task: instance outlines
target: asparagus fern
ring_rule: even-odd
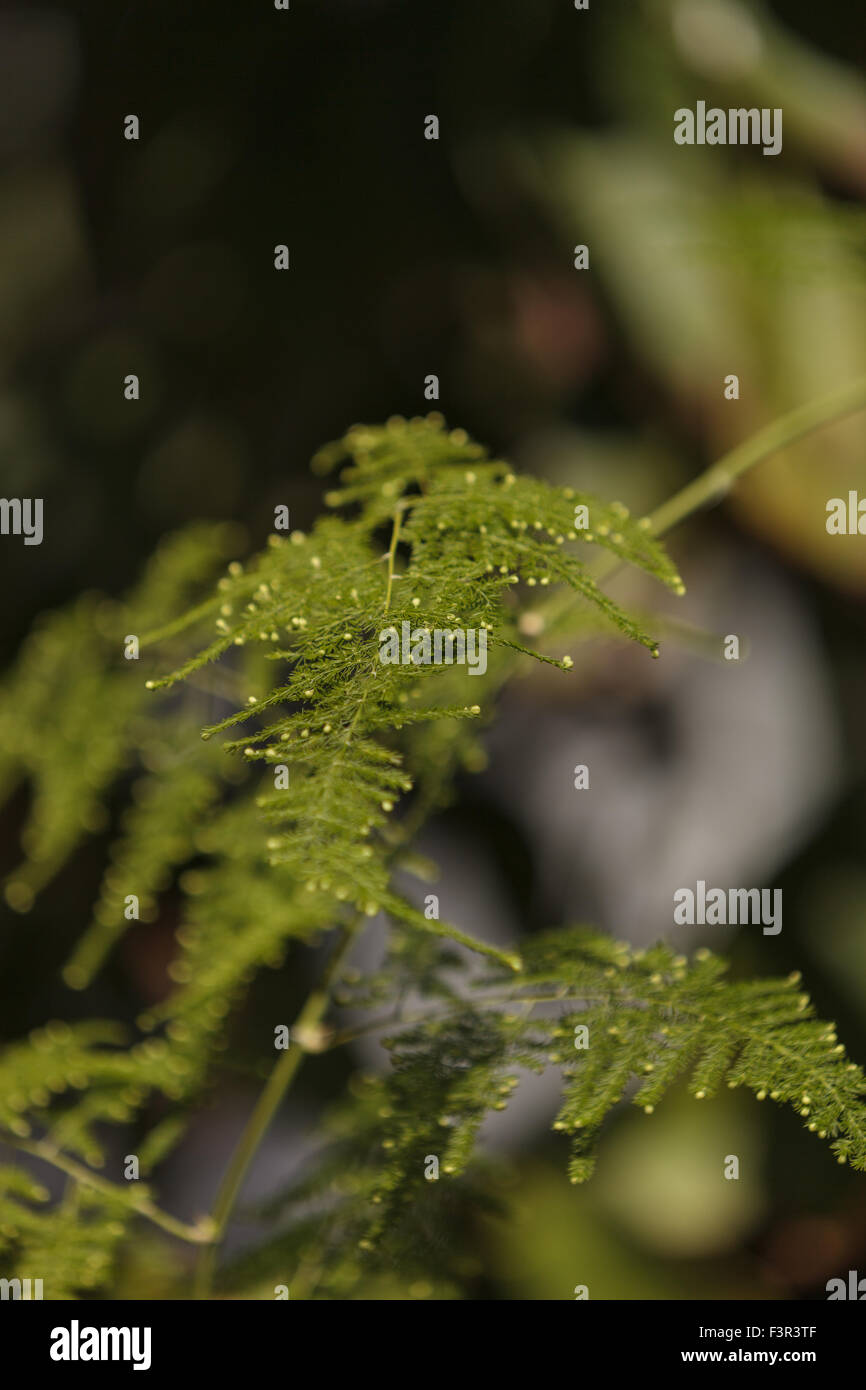
[[[295,1259],[310,1291],[338,1297],[397,1247],[409,1250],[422,1189],[425,1157],[441,1152],[443,1176],[470,1184],[477,1131],[487,1111],[506,1105],[519,1068],[561,1067],[564,1099],[554,1127],[571,1136],[571,1179],[588,1178],[600,1125],[626,1096],[650,1111],[685,1072],[696,1097],[709,1099],[720,1085],[742,1086],[792,1106],[843,1162],[866,1169],[866,1081],[793,979],[727,983],[722,961],[700,952],[691,965],[664,945],[639,953],[586,930],[558,930],[512,954],[420,911],[397,885],[419,824],[452,796],[457,772],[480,766],[482,733],[501,687],[531,658],[568,671],[572,657],[525,645],[556,602],[540,590],[567,592],[578,614],[658,656],[655,638],[600,587],[611,565],[629,564],[678,594],[683,581],[656,536],[656,520],[519,474],[435,416],[353,429],[313,461],[319,471],[341,470],[325,515],[308,534],[275,532],[253,560],[228,563],[231,528],[196,527],[162,547],[137,589],[120,604],[89,596],[42,623],[0,691],[0,791],[29,783],[33,805],[22,838],[23,860],[4,885],[8,905],[23,913],[88,835],[106,828],[108,798],[117,784],[130,790],[92,916],[63,971],[69,988],[87,989],[131,920],[155,918],[161,894],[173,886],[184,901],[170,997],[141,1014],[134,1037],[109,1022],[47,1026],[0,1051],[0,1140],[66,1172],[68,1193],[55,1205],[19,1165],[0,1170],[0,1261],[24,1273],[50,1244],[55,1298],[110,1284],[114,1253],[142,1217],[205,1250],[199,1292],[208,1291],[216,1253],[254,1147],[304,1054],[339,1046],[353,1032],[330,1013],[333,991],[353,1006],[385,1004],[393,1070],[361,1087],[337,1118],[334,1146],[283,1204],[290,1221],[276,1242],[226,1276],[252,1289],[271,1259]],[[228,1020],[259,970],[281,966],[291,945],[336,933],[329,980],[310,997],[223,1185],[213,1217],[188,1228],[161,1210],[147,1188],[106,1171],[105,1124],[126,1125],[156,1096],[169,1111],[139,1147],[146,1172],[182,1134],[186,1116],[222,1067]],[[414,634],[467,628],[487,635],[487,669],[380,660],[383,633],[406,624]],[[354,991],[341,981],[348,951],[368,918],[383,912],[392,926],[387,966]],[[309,1194],[333,1178],[337,1166],[344,1176],[312,1221]],[[393,1009],[410,988],[421,1001],[414,1020]]]

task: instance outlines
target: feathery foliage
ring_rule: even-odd
[[[288,1197],[289,1229],[243,1265],[253,1282],[271,1262],[298,1257],[301,1287],[338,1297],[380,1261],[421,1247],[414,1225],[437,1221],[431,1204],[479,1201],[469,1166],[484,1115],[505,1105],[518,1069],[562,1065],[565,1097],[556,1126],[572,1135],[571,1177],[588,1177],[598,1127],[629,1090],[647,1108],[685,1071],[697,1096],[737,1084],[792,1104],[845,1162],[866,1168],[865,1080],[789,980],[728,984],[719,961],[703,955],[691,967],[663,946],[641,954],[591,934],[567,931],[530,941],[520,957],[419,912],[394,874],[412,868],[411,840],[428,813],[449,800],[458,771],[483,765],[480,735],[500,689],[528,656],[568,671],[571,657],[525,647],[526,632],[545,632],[546,589],[568,592],[589,621],[659,654],[644,624],[609,598],[594,575],[612,562],[629,564],[679,594],[684,585],[646,519],[633,520],[625,508],[522,476],[435,417],[355,428],[313,461],[320,472],[341,469],[325,515],[309,533],[275,534],[252,561],[226,563],[239,538],[231,527],[196,527],[163,545],[136,590],[120,604],[89,595],[39,625],[0,691],[0,795],[25,784],[32,800],[18,864],[4,884],[8,905],[24,913],[88,834],[109,834],[109,860],[91,917],[64,969],[66,985],[85,991],[132,920],[154,921],[168,891],[181,903],[170,995],[141,1016],[134,1037],[110,1023],[51,1024],[0,1051],[0,1140],[66,1172],[69,1190],[52,1206],[24,1168],[6,1163],[0,1178],[0,1259],[28,1274],[51,1244],[52,1298],[109,1283],[114,1251],[137,1216],[195,1244],[221,1235],[219,1222],[187,1227],[159,1210],[147,1189],[113,1170],[106,1125],[127,1125],[157,1099],[160,1120],[136,1149],[146,1174],[182,1135],[189,1110],[220,1071],[230,1015],[260,970],[282,966],[292,942],[314,943],[338,927],[347,949],[368,918],[383,913],[391,928],[387,965],[346,994],[344,956],[331,961],[337,995],[358,1007],[418,998],[424,1007],[415,1022],[393,1015],[392,1072],[356,1087],[336,1121],[335,1145]],[[485,634],[487,665],[425,664],[424,644],[435,630]],[[339,1045],[345,1035],[322,1020],[329,998],[324,990],[286,1057]],[[382,641],[406,623],[421,660],[382,662]],[[422,1171],[431,1152],[463,1187],[433,1196]],[[573,1048],[574,1028],[589,1028],[590,1047]],[[110,808],[122,793],[130,803],[114,825]],[[577,507],[586,507],[588,525],[575,528]]]
[[[564,1098],[552,1127],[570,1139],[570,1180],[580,1184],[593,1172],[594,1149],[603,1121],[625,1099],[649,1113],[684,1076],[695,1099],[710,1099],[721,1086],[742,1087],[796,1109],[810,1130],[829,1140],[839,1161],[866,1168],[866,1076],[849,1060],[832,1027],[817,1020],[796,972],[784,979],[728,982],[725,962],[705,949],[697,951],[691,964],[664,944],[639,951],[583,927],[544,933],[528,942],[520,976],[502,968],[480,971],[448,949],[422,964],[413,943],[397,934],[391,960],[378,977],[343,991],[340,1002],[353,1011],[399,997],[409,980],[414,981],[418,1012],[410,1020],[385,1016],[380,1024],[393,1066],[386,1075],[360,1077],[353,1096],[330,1117],[329,1137],[306,1174],[266,1208],[267,1218],[284,1226],[270,1242],[226,1271],[226,1288],[263,1287],[297,1268],[300,1296],[344,1297],[398,1265],[403,1276],[453,1278],[436,1237],[442,1183],[429,1180],[428,1160],[436,1155],[443,1179],[466,1175],[465,1198],[477,1193],[479,1170],[473,1161],[478,1130],[488,1112],[505,1109],[523,1073],[555,1065],[561,1072]]]

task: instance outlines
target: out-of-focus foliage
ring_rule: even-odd
[[[442,980],[425,991],[427,1007],[414,1022],[382,1022],[393,1067],[387,1075],[359,1080],[353,1099],[332,1118],[332,1137],[291,1191],[268,1207],[269,1219],[282,1218],[285,1230],[229,1273],[229,1287],[250,1289],[296,1271],[302,1296],[347,1297],[398,1267],[407,1282],[434,1272],[447,1279],[448,1257],[430,1233],[439,1231],[441,1202],[474,1201],[485,1179],[472,1165],[479,1126],[489,1110],[504,1110],[524,1071],[555,1065],[563,1071],[563,1102],[552,1127],[571,1137],[570,1181],[580,1183],[591,1175],[601,1123],[625,1096],[649,1114],[684,1073],[689,1073],[688,1092],[699,1101],[711,1099],[721,1087],[746,1087],[763,1098],[793,1105],[811,1131],[831,1140],[839,1160],[866,1169],[866,1076],[846,1058],[832,1026],[818,1022],[796,975],[784,980],[724,982],[725,963],[704,950],[690,964],[665,946],[637,952],[590,931],[559,930],[532,940],[519,976],[504,972],[475,977],[473,992],[451,995]],[[397,936],[393,971],[360,986],[352,1002],[398,999],[409,942]],[[439,962],[446,975],[458,963],[449,952]]]
[[[605,31],[603,71],[612,77],[610,90],[623,115],[641,119],[598,132],[559,129],[482,144],[467,169],[497,168],[502,185],[515,182],[531,194],[561,237],[589,245],[592,270],[647,371],[688,410],[700,406],[702,432],[712,455],[799,404],[866,373],[866,218],[860,201],[842,202],[822,188],[821,175],[862,196],[866,186],[866,80],[793,39],[759,7],[732,0],[652,0],[632,7],[628,22]],[[849,488],[866,494],[866,433],[861,413],[791,447],[745,479],[733,502],[739,515],[793,558],[832,580],[861,591],[866,580],[866,558],[857,537],[829,536],[825,528],[827,495],[846,497]],[[674,145],[672,112],[694,103],[693,92],[710,106],[782,109],[783,155],[769,158],[737,148]],[[722,393],[729,372],[740,378],[740,398],[733,404]],[[828,492],[826,459],[833,457],[832,489]]]

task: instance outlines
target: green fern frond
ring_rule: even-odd
[[[74,1185],[57,1205],[48,1208],[49,1191],[20,1168],[0,1167],[0,1265],[6,1278],[31,1280],[30,1297],[36,1297],[32,1281],[38,1277],[42,1283],[41,1296],[47,1300],[63,1300],[102,1286],[111,1275],[118,1249],[127,1232],[133,1213],[125,1203]]]
[[[475,629],[517,652],[513,584],[569,585],[626,634],[655,651],[657,646],[597,585],[575,550],[595,541],[679,591],[682,581],[658,544],[620,508],[592,504],[590,519],[597,531],[574,532],[574,492],[517,477],[505,463],[486,463],[482,449],[437,418],[393,422],[381,429],[360,426],[317,458],[321,468],[351,457],[339,488],[327,496],[331,506],[356,508],[355,519],[325,518],[308,535],[272,536],[268,548],[245,568],[235,562],[220,583],[219,635],[168,675],[149,683],[156,688],[173,686],[233,648],[258,644],[287,668],[272,687],[250,692],[245,705],[204,730],[206,739],[241,724],[252,726],[244,737],[225,744],[250,762],[290,772],[289,784],[257,801],[269,830],[269,863],[292,874],[306,890],[371,915],[384,906],[390,879],[388,822],[399,798],[414,786],[402,750],[382,741],[415,724],[478,717],[481,705],[439,700],[436,686],[455,683],[453,670],[380,661],[382,633],[389,630]],[[374,544],[374,534],[387,518],[392,540],[387,554]],[[467,697],[475,684],[460,673]]]
[[[174,1038],[172,1046],[163,1038],[146,1039],[128,1048],[125,1030],[108,1020],[74,1024],[54,1022],[32,1032],[26,1040],[0,1049],[0,1126],[16,1138],[28,1138],[37,1130],[58,1150],[64,1149],[99,1167],[105,1150],[95,1128],[102,1122],[123,1123],[133,1118],[149,1094],[157,1090],[174,1101],[180,1099],[201,1082],[201,1058]]]
[[[866,1075],[848,1061],[831,1025],[817,1021],[796,977],[728,983],[724,961],[701,949],[690,964],[663,944],[641,952],[581,927],[544,933],[527,944],[521,975],[471,970],[460,990],[447,983],[461,966],[457,957],[429,943],[422,971],[415,938],[396,933],[390,959],[379,975],[340,988],[338,1003],[355,1010],[400,998],[400,984],[411,982],[425,1004],[414,1021],[384,1023],[392,1069],[382,1077],[365,1077],[327,1122],[323,1146],[289,1189],[266,1207],[267,1222],[283,1227],[260,1251],[226,1270],[227,1287],[239,1287],[276,1272],[306,1295],[339,1297],[412,1260],[402,1244],[408,1223],[418,1242],[444,1187],[476,1193],[477,1133],[487,1113],[505,1108],[524,1070],[560,1069],[564,1095],[552,1128],[571,1137],[570,1179],[579,1184],[591,1175],[602,1122],[626,1099],[650,1113],[684,1077],[693,1096],[708,1101],[723,1086],[741,1086],[794,1108],[810,1130],[830,1140],[840,1162],[866,1169]],[[423,1260],[436,1262],[429,1245],[421,1246]]]
[[[4,891],[9,905],[19,912],[29,910],[38,891],[58,872],[83,837],[107,828],[105,801],[111,786],[158,731],[144,715],[149,704],[138,661],[123,659],[125,636],[140,636],[146,624],[164,620],[186,602],[225,559],[227,543],[236,540],[236,527],[196,526],[162,543],[138,586],[123,604],[88,594],[65,609],[42,618],[24,644],[16,667],[0,689],[0,802],[5,801],[23,780],[31,786],[32,808],[21,838],[24,861],[8,878]]]
[[[544,631],[542,592],[556,587],[582,606],[581,634],[604,627],[657,652],[646,622],[610,600],[597,579],[610,555],[680,593],[683,582],[648,526],[614,504],[524,478],[435,417],[355,428],[316,458],[317,469],[343,468],[326,516],[307,534],[277,535],[245,565],[233,560],[208,594],[238,537],[230,528],[194,528],[162,548],[137,589],[120,605],[90,595],[40,625],[0,691],[0,798],[27,783],[33,807],[5,896],[24,912],[88,833],[116,829],[93,916],[66,965],[65,982],[85,989],[128,927],[130,899],[148,923],[170,889],[181,905],[171,993],[137,1020],[144,1036],[129,1037],[111,1023],[51,1025],[0,1051],[0,1140],[64,1171],[72,1185],[60,1203],[47,1205],[22,1169],[6,1168],[0,1182],[0,1254],[20,1268],[59,1240],[70,1249],[57,1285],[71,1295],[107,1281],[116,1244],[139,1215],[193,1242],[212,1238],[158,1211],[145,1187],[100,1180],[105,1126],[133,1122],[153,1096],[172,1107],[139,1145],[143,1173],[152,1169],[176,1142],[225,1045],[226,1019],[261,970],[280,967],[292,942],[314,943],[334,929],[349,944],[368,917],[383,913],[391,942],[386,964],[357,984],[334,964],[336,1005],[381,1009],[393,1065],[389,1074],[362,1084],[334,1122],[334,1144],[288,1197],[289,1226],[273,1247],[274,1270],[294,1252],[306,1287],[339,1297],[371,1271],[386,1281],[388,1259],[404,1258],[442,1206],[473,1190],[477,1134],[488,1112],[505,1107],[522,1069],[563,1068],[563,1103],[555,1126],[572,1137],[571,1177],[587,1178],[601,1125],[624,1099],[652,1109],[684,1075],[697,1098],[740,1084],[789,1105],[854,1168],[866,1168],[866,1082],[798,988],[798,980],[729,983],[717,958],[699,952],[691,965],[664,945],[639,953],[597,934],[572,930],[529,939],[519,956],[418,911],[401,889],[415,831],[430,811],[452,797],[457,772],[484,765],[480,736],[502,687],[531,657],[567,670],[573,659],[522,639]],[[384,633],[471,629],[487,638],[486,668],[380,660]],[[292,1048],[321,1052],[353,1035],[331,1019],[292,1041]],[[127,778],[133,802],[115,829],[109,826],[108,797]],[[142,641],[142,660],[124,659],[130,634]],[[398,1007],[412,995],[423,1007],[410,1019]],[[437,1184],[423,1174],[431,1154],[442,1169]],[[588,1047],[575,1048],[576,1029],[588,1029]],[[432,1263],[447,1290],[450,1265]]]
[[[64,980],[74,988],[85,988],[128,923],[124,900],[134,884],[141,921],[155,919],[159,893],[170,886],[175,869],[188,861],[194,852],[196,827],[222,790],[218,778],[198,761],[192,762],[180,750],[152,748],[150,772],[135,783],[131,790],[133,804],[124,817],[122,829],[111,850],[112,864],[104,876],[93,919],[64,970]]]

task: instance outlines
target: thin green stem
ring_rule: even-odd
[[[662,536],[696,512],[720,501],[728,492],[735,481],[755,465],[820,428],[866,408],[866,377],[860,377],[835,392],[807,403],[774,421],[726,454],[647,517],[649,535]],[[545,620],[545,629],[549,636],[566,620],[571,607],[571,592],[554,594],[541,610]],[[608,552],[590,571],[596,582],[608,580],[624,566],[618,557]]]
[[[649,517],[651,534],[662,535],[699,509],[721,500],[735,480],[756,464],[821,427],[866,407],[866,377],[861,377],[835,392],[808,403],[777,419],[725,455],[699,477],[654,511]]]
[[[113,1199],[117,1199],[167,1232],[190,1243],[203,1244],[211,1240],[214,1230],[208,1217],[194,1226],[189,1226],[161,1210],[145,1195],[137,1196],[135,1188],[123,1187],[99,1176],[54,1148],[45,1141],[30,1141],[8,1138],[4,1135],[4,1140],[20,1150],[40,1159],[65,1173],[78,1183]]]
[[[384,606],[384,611],[387,612],[389,608],[393,583],[396,552],[400,531],[402,512],[402,508],[398,507],[395,512],[390,545],[387,557],[387,585]]]
[[[212,1214],[213,1234],[211,1241],[201,1254],[196,1271],[194,1297],[205,1300],[210,1294],[218,1249],[223,1239],[248,1169],[278,1109],[308,1052],[321,1050],[316,1034],[330,1002],[330,988],[352,942],[358,925],[356,921],[343,928],[323,975],[308,997],[291,1031],[290,1046],[273,1068],[235,1149],[219,1190]]]

